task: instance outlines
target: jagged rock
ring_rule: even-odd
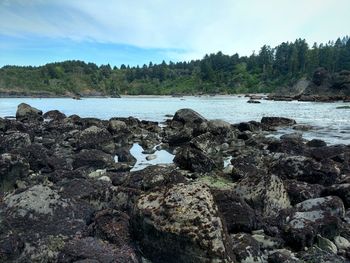
[[[176,262],[180,263],[185,262],[231,262],[235,259],[230,255],[229,240],[220,218],[213,198],[208,187],[199,183],[193,183],[189,184],[179,184],[167,189],[143,195],[139,198],[134,208],[133,225],[136,240],[138,240],[142,253],[153,262]]]
[[[111,154],[115,152],[115,145],[112,137],[110,133],[105,129],[100,128],[96,126],[89,126],[91,127],[85,129],[79,134],[78,143],[78,148],[81,149],[96,149],[101,150],[107,153]]]
[[[262,126],[260,122],[252,121],[248,122],[242,122],[237,125],[235,125],[241,132],[248,131],[255,132],[261,130],[261,126]]]
[[[338,250],[336,245],[331,241],[329,239],[325,238],[320,235],[317,235],[317,243],[318,247],[325,251],[335,254],[337,254]]]
[[[29,169],[30,167],[28,163],[25,159],[18,155],[6,153],[0,155],[0,192],[5,192],[15,188],[16,182],[17,180],[21,180],[25,178],[29,173]]]
[[[221,120],[211,120],[207,122],[208,126],[208,131],[213,134],[216,135],[222,135],[224,136],[228,134],[232,129],[231,124],[225,121]]]
[[[289,198],[286,190],[281,179],[274,175],[261,175],[259,176],[252,176],[246,177],[239,181],[234,188],[234,192],[239,196],[243,198],[254,209],[256,209],[261,212],[263,216],[274,216],[279,214],[280,210],[286,209],[291,207]]]
[[[174,159],[174,163],[178,165],[181,169],[189,170],[193,172],[207,172],[211,171],[217,167],[217,165],[214,160],[210,158],[207,154],[202,151],[195,148],[189,147],[184,147],[179,150],[176,154]]]
[[[257,216],[254,211],[243,199],[239,197],[230,190],[212,190],[215,201],[222,216],[226,224],[229,233],[248,232],[257,229],[259,225],[259,221]]]
[[[43,120],[42,115],[42,111],[30,106],[30,105],[23,103],[22,103],[18,105],[18,106],[16,114],[16,119],[19,121],[24,121],[41,120],[39,121]]]
[[[63,113],[57,110],[52,110],[47,112],[43,115],[44,120],[45,119],[53,120],[57,121],[60,121],[66,118],[66,115]]]
[[[173,122],[174,121],[180,122],[184,124],[186,123],[195,124],[199,124],[206,121],[206,119],[198,113],[191,109],[179,109],[175,114],[173,118]]]
[[[295,206],[296,211],[286,218],[286,240],[289,242],[290,246],[301,249],[302,248],[311,246],[315,241],[316,235],[319,234],[324,237],[332,239],[338,234],[341,220],[340,219],[344,216],[345,212],[344,206],[340,198],[331,196],[307,200],[300,203]]]

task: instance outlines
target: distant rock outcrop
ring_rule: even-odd
[[[276,100],[292,100],[294,99],[302,101],[330,101],[341,100],[348,101],[350,97],[350,71],[346,70],[341,71],[336,73],[332,73],[324,68],[318,68],[314,73],[311,80],[301,79],[294,85],[289,87],[283,87],[278,89],[275,94],[269,96],[269,99]]]

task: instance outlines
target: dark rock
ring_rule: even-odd
[[[109,263],[113,262],[128,263],[138,263],[139,261],[133,249],[127,246],[119,248],[113,245],[92,237],[85,237],[87,238],[73,240],[66,243],[65,246],[59,256],[59,262],[73,262],[79,260],[89,260],[90,262],[96,260],[101,263]]]
[[[78,143],[78,148],[81,149],[94,149],[101,150],[107,153],[111,154],[115,152],[115,145],[112,137],[110,133],[105,129],[94,126],[90,126],[90,127],[84,130],[79,134]]]
[[[285,227],[286,234],[285,238],[289,245],[297,249],[301,249],[312,246],[315,241],[317,234],[319,234],[325,237],[332,239],[338,234],[341,223],[341,218],[345,216],[345,211],[343,203],[340,198],[331,196],[328,197],[312,199],[307,200],[300,203],[295,206],[296,211],[287,217],[286,228]]]
[[[1,262],[10,262],[14,260],[21,254],[24,248],[24,244],[20,237],[16,235],[10,235],[0,240],[0,258]]]
[[[340,177],[340,172],[336,165],[333,161],[329,160],[322,162],[318,162],[310,158],[302,156],[282,156],[271,164],[271,171],[275,174],[282,178],[287,179],[294,179],[314,184],[329,185],[334,184]]]
[[[135,165],[137,161],[135,157],[130,153],[130,148],[128,147],[123,147],[116,150],[116,154],[118,157],[118,162],[123,162],[127,163],[131,166],[133,166]]]
[[[229,233],[250,232],[257,229],[259,225],[259,220],[254,211],[243,199],[239,197],[230,190],[212,190],[213,195],[221,216],[225,222],[227,229]]]
[[[0,152],[9,152],[15,149],[24,148],[28,147],[31,143],[30,137],[29,134],[25,133],[15,132],[13,133],[12,133],[3,137],[0,137]]]
[[[57,110],[52,110],[47,112],[43,115],[44,120],[45,119],[53,120],[57,121],[60,121],[66,118],[66,115],[63,113]]]
[[[266,126],[268,127],[285,126],[291,126],[297,123],[296,122],[296,121],[292,119],[281,117],[264,117],[261,119],[261,123]]]
[[[285,187],[289,197],[292,205],[299,203],[308,199],[311,199],[320,197],[322,192],[325,188],[321,185],[317,184],[310,184],[303,182],[302,182],[295,180],[290,180],[288,179],[283,181]]]
[[[214,160],[209,157],[202,151],[195,148],[189,147],[182,147],[176,154],[174,159],[174,163],[178,165],[181,169],[189,170],[193,172],[207,172],[211,171],[217,167],[217,165],[214,161]]]
[[[251,99],[247,101],[247,103],[256,104],[260,104],[261,102],[257,100],[256,100]]]
[[[305,144],[310,147],[323,147],[327,146],[326,142],[325,142],[322,140],[317,139],[313,139]]]
[[[238,262],[264,262],[264,256],[260,249],[260,246],[258,242],[249,234],[244,233],[241,233],[237,234],[231,235],[231,239],[233,246],[233,251],[235,255]]]
[[[120,186],[142,190],[147,191],[157,188],[167,187],[179,183],[185,183],[186,179],[183,174],[178,171],[174,165],[163,166],[161,165],[153,165],[146,168],[142,170],[129,173],[120,173],[110,174],[112,181],[113,185]]]
[[[131,245],[131,239],[129,229],[129,216],[122,212],[115,210],[110,209],[106,209],[96,213],[94,217],[93,222],[89,227],[90,231],[93,236],[97,237],[102,240],[108,241],[109,243],[117,245],[118,247],[122,247],[125,245]]]
[[[18,105],[18,106],[16,114],[16,119],[23,122],[26,121],[30,121],[37,120],[41,121],[43,120],[42,115],[42,111],[39,110],[27,104],[23,103],[22,103]]]
[[[242,132],[246,131],[255,132],[261,130],[261,123],[253,121],[249,121],[251,122],[243,122],[236,125],[235,126]]]
[[[183,124],[188,123],[194,123],[196,124],[201,123],[206,121],[206,119],[198,113],[191,109],[179,109],[175,114],[173,118],[173,121],[177,121],[183,123]]]
[[[30,166],[29,165],[25,159],[18,155],[6,153],[1,155],[0,156],[0,192],[5,192],[15,188],[16,182],[18,180],[22,180],[27,177],[28,173],[29,175],[29,170]]]
[[[101,169],[105,168],[109,166],[113,166],[114,162],[114,160],[112,156],[101,151],[93,149],[90,150],[84,149],[78,153],[74,156],[73,165],[74,169],[78,168],[83,166],[92,167],[96,169]]]
[[[344,183],[346,184],[337,184],[327,187],[323,193],[324,195],[328,195],[337,196],[341,198],[346,208],[350,208],[350,184],[348,183]]]

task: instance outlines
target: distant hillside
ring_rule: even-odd
[[[315,44],[310,48],[304,39],[298,39],[293,42],[285,42],[274,48],[264,45],[257,54],[253,53],[251,56],[225,55],[221,53],[206,55],[203,59],[185,62],[153,64],[131,67],[123,65],[119,68],[108,65],[97,66],[96,64],[79,61],[68,61],[48,64],[38,67],[3,66],[0,70],[0,96],[11,95],[28,95],[49,96],[66,95],[71,96],[76,94],[85,95],[105,95],[128,94],[134,95],[145,94],[184,94],[223,93],[227,94],[244,93],[272,92],[277,90],[284,91],[294,84],[302,77],[306,81],[311,79],[315,70],[320,67],[324,68],[331,74],[345,70],[350,70],[350,41],[348,36],[325,44]]]

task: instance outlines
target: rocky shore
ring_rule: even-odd
[[[259,122],[254,121],[232,124],[219,120],[207,120],[198,113],[188,109],[179,110],[164,124],[139,120],[133,117],[104,120],[93,118],[82,118],[76,115],[68,116],[58,111],[43,112],[26,104],[20,104],[14,120],[0,118],[0,262],[78,262],[82,263],[115,262],[191,263],[198,262],[350,262],[350,145],[329,145],[318,139],[307,141],[297,134],[284,135],[279,139],[264,134],[283,126],[296,126],[296,121],[287,118],[265,117]],[[152,154],[157,149],[164,149],[175,155],[173,164],[151,166],[139,171],[130,171],[137,161],[129,150],[134,143],[141,145],[146,153]]]

